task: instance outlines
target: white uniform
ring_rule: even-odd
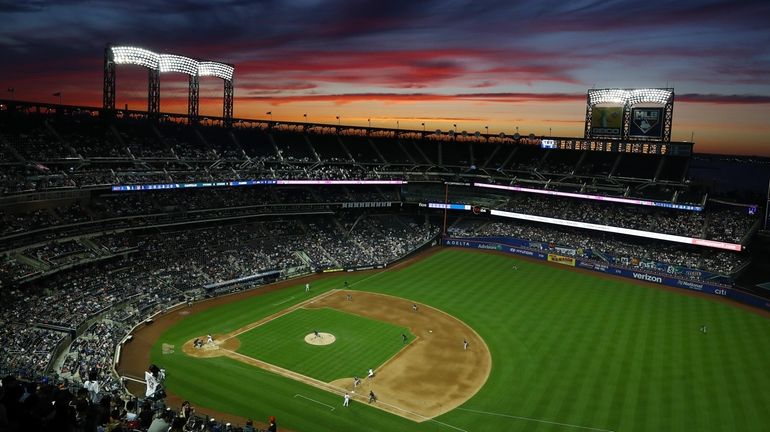
[[[209,333],[207,341],[208,343],[212,343],[213,342],[213,338]]]
[[[368,372],[367,378],[372,378],[374,376],[374,372],[373,369],[370,368]]]
[[[165,377],[165,372],[162,368],[158,374],[157,379],[150,371],[145,371],[146,392],[144,396],[149,397],[154,396],[159,386],[163,381]]]
[[[99,403],[99,398],[100,386],[98,381],[87,380],[82,387],[89,391],[89,397],[92,403]]]
[[[345,393],[344,395],[344,399],[343,406],[345,406],[345,407],[349,406],[350,397],[348,393]]]
[[[307,283],[305,285],[305,292],[309,292],[310,290],[310,285],[311,284]]]

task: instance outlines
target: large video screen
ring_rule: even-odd
[[[629,135],[633,137],[661,138],[663,131],[663,108],[633,108],[631,112],[631,119],[629,131]]]
[[[608,136],[619,137],[623,128],[623,107],[618,106],[604,107],[595,106],[592,110],[591,119],[591,136]]]

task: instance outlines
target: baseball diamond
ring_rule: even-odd
[[[367,419],[368,430],[473,430],[474,423],[505,430],[630,430],[659,428],[690,418],[674,406],[706,407],[714,400],[729,404],[728,395],[743,392],[760,398],[737,408],[748,414],[742,421],[713,412],[710,420],[723,426],[738,420],[748,425],[764,417],[759,404],[768,378],[758,375],[751,380],[724,380],[724,373],[734,374],[736,369],[721,367],[738,360],[744,363],[762,361],[757,352],[770,351],[760,334],[770,330],[770,322],[756,310],[749,312],[718,300],[596,274],[558,264],[511,258],[496,251],[473,252],[459,249],[432,250],[397,268],[343,275],[350,282],[349,291],[339,289],[343,279],[339,275],[313,276],[313,295],[284,303],[306,279],[290,281],[224,299],[220,298],[168,313],[135,333],[135,341],[125,346],[120,373],[135,375],[148,358],[172,371],[167,380],[172,397],[186,398],[219,417],[243,421],[255,403],[281,413],[289,429],[312,430],[316,427],[358,431],[360,419]],[[353,376],[364,376],[368,367],[354,366],[355,358],[344,355],[304,365],[295,353],[259,355],[269,338],[267,332],[247,355],[240,340],[270,323],[276,326],[276,341],[283,337],[280,327],[292,328],[293,324],[281,322],[299,312],[310,315],[325,311],[347,318],[348,314],[408,328],[414,338],[401,351],[400,329],[390,334],[363,334],[381,344],[393,343],[397,352],[382,364],[374,364],[375,377],[354,388]],[[205,328],[215,329],[215,339],[231,345],[213,357],[191,348],[189,342]],[[346,391],[351,393],[355,415],[325,408],[337,406]],[[184,345],[184,352],[164,355],[159,351],[162,343]],[[377,393],[378,402],[366,404],[371,388]],[[715,323],[706,335],[700,331],[703,322]],[[297,343],[303,343],[306,332],[296,330]],[[307,410],[313,411],[312,420],[296,414]],[[709,430],[710,425],[696,420],[698,430]],[[543,403],[547,401],[573,401],[570,405]],[[412,312],[413,301],[420,303],[419,313]],[[200,385],[187,376],[205,377]],[[632,299],[639,306],[620,308]],[[463,350],[463,339],[469,340],[469,350]]]

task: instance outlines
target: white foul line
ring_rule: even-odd
[[[314,297],[310,298],[302,302],[269,316],[257,325],[252,326],[248,325],[244,327],[246,329],[230,335],[222,340],[223,342],[244,333],[248,332],[269,322],[292,312],[300,308],[306,304],[333,294],[339,290],[333,289]]]
[[[323,405],[330,408],[332,412],[334,409],[334,407],[311,398],[305,396],[300,394],[295,394],[293,398],[300,397],[304,399],[312,401],[321,405]]]
[[[288,298],[277,303],[271,304],[274,306],[276,306],[287,302],[295,298],[295,296],[292,296]]]
[[[455,408],[458,410],[476,413],[509,418],[544,423],[562,426],[595,431],[604,432],[614,432],[611,430],[582,426],[571,424],[550,421],[531,418],[525,417],[515,416],[506,414],[489,412],[477,410],[462,408]]]

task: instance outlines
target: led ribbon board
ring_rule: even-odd
[[[520,187],[481,183],[473,183],[474,186],[478,187],[502,190],[506,190],[529,193],[584,199],[612,202],[636,205],[650,206],[668,208],[680,210],[697,211],[699,212],[703,210],[702,206],[686,204],[682,204],[625,198],[565,192]]]
[[[250,180],[210,182],[171,183],[155,184],[112,185],[111,190],[115,192],[154,190],[183,189],[217,187],[231,187],[261,185],[398,185],[407,184],[407,182],[402,180],[286,180],[267,179],[263,180]]]
[[[490,210],[490,214],[503,217],[558,225],[621,234],[667,241],[708,247],[734,251],[741,251],[743,247],[739,244],[734,244],[725,242],[680,236],[626,228],[595,224],[583,222],[566,220],[518,213],[498,210]]]

